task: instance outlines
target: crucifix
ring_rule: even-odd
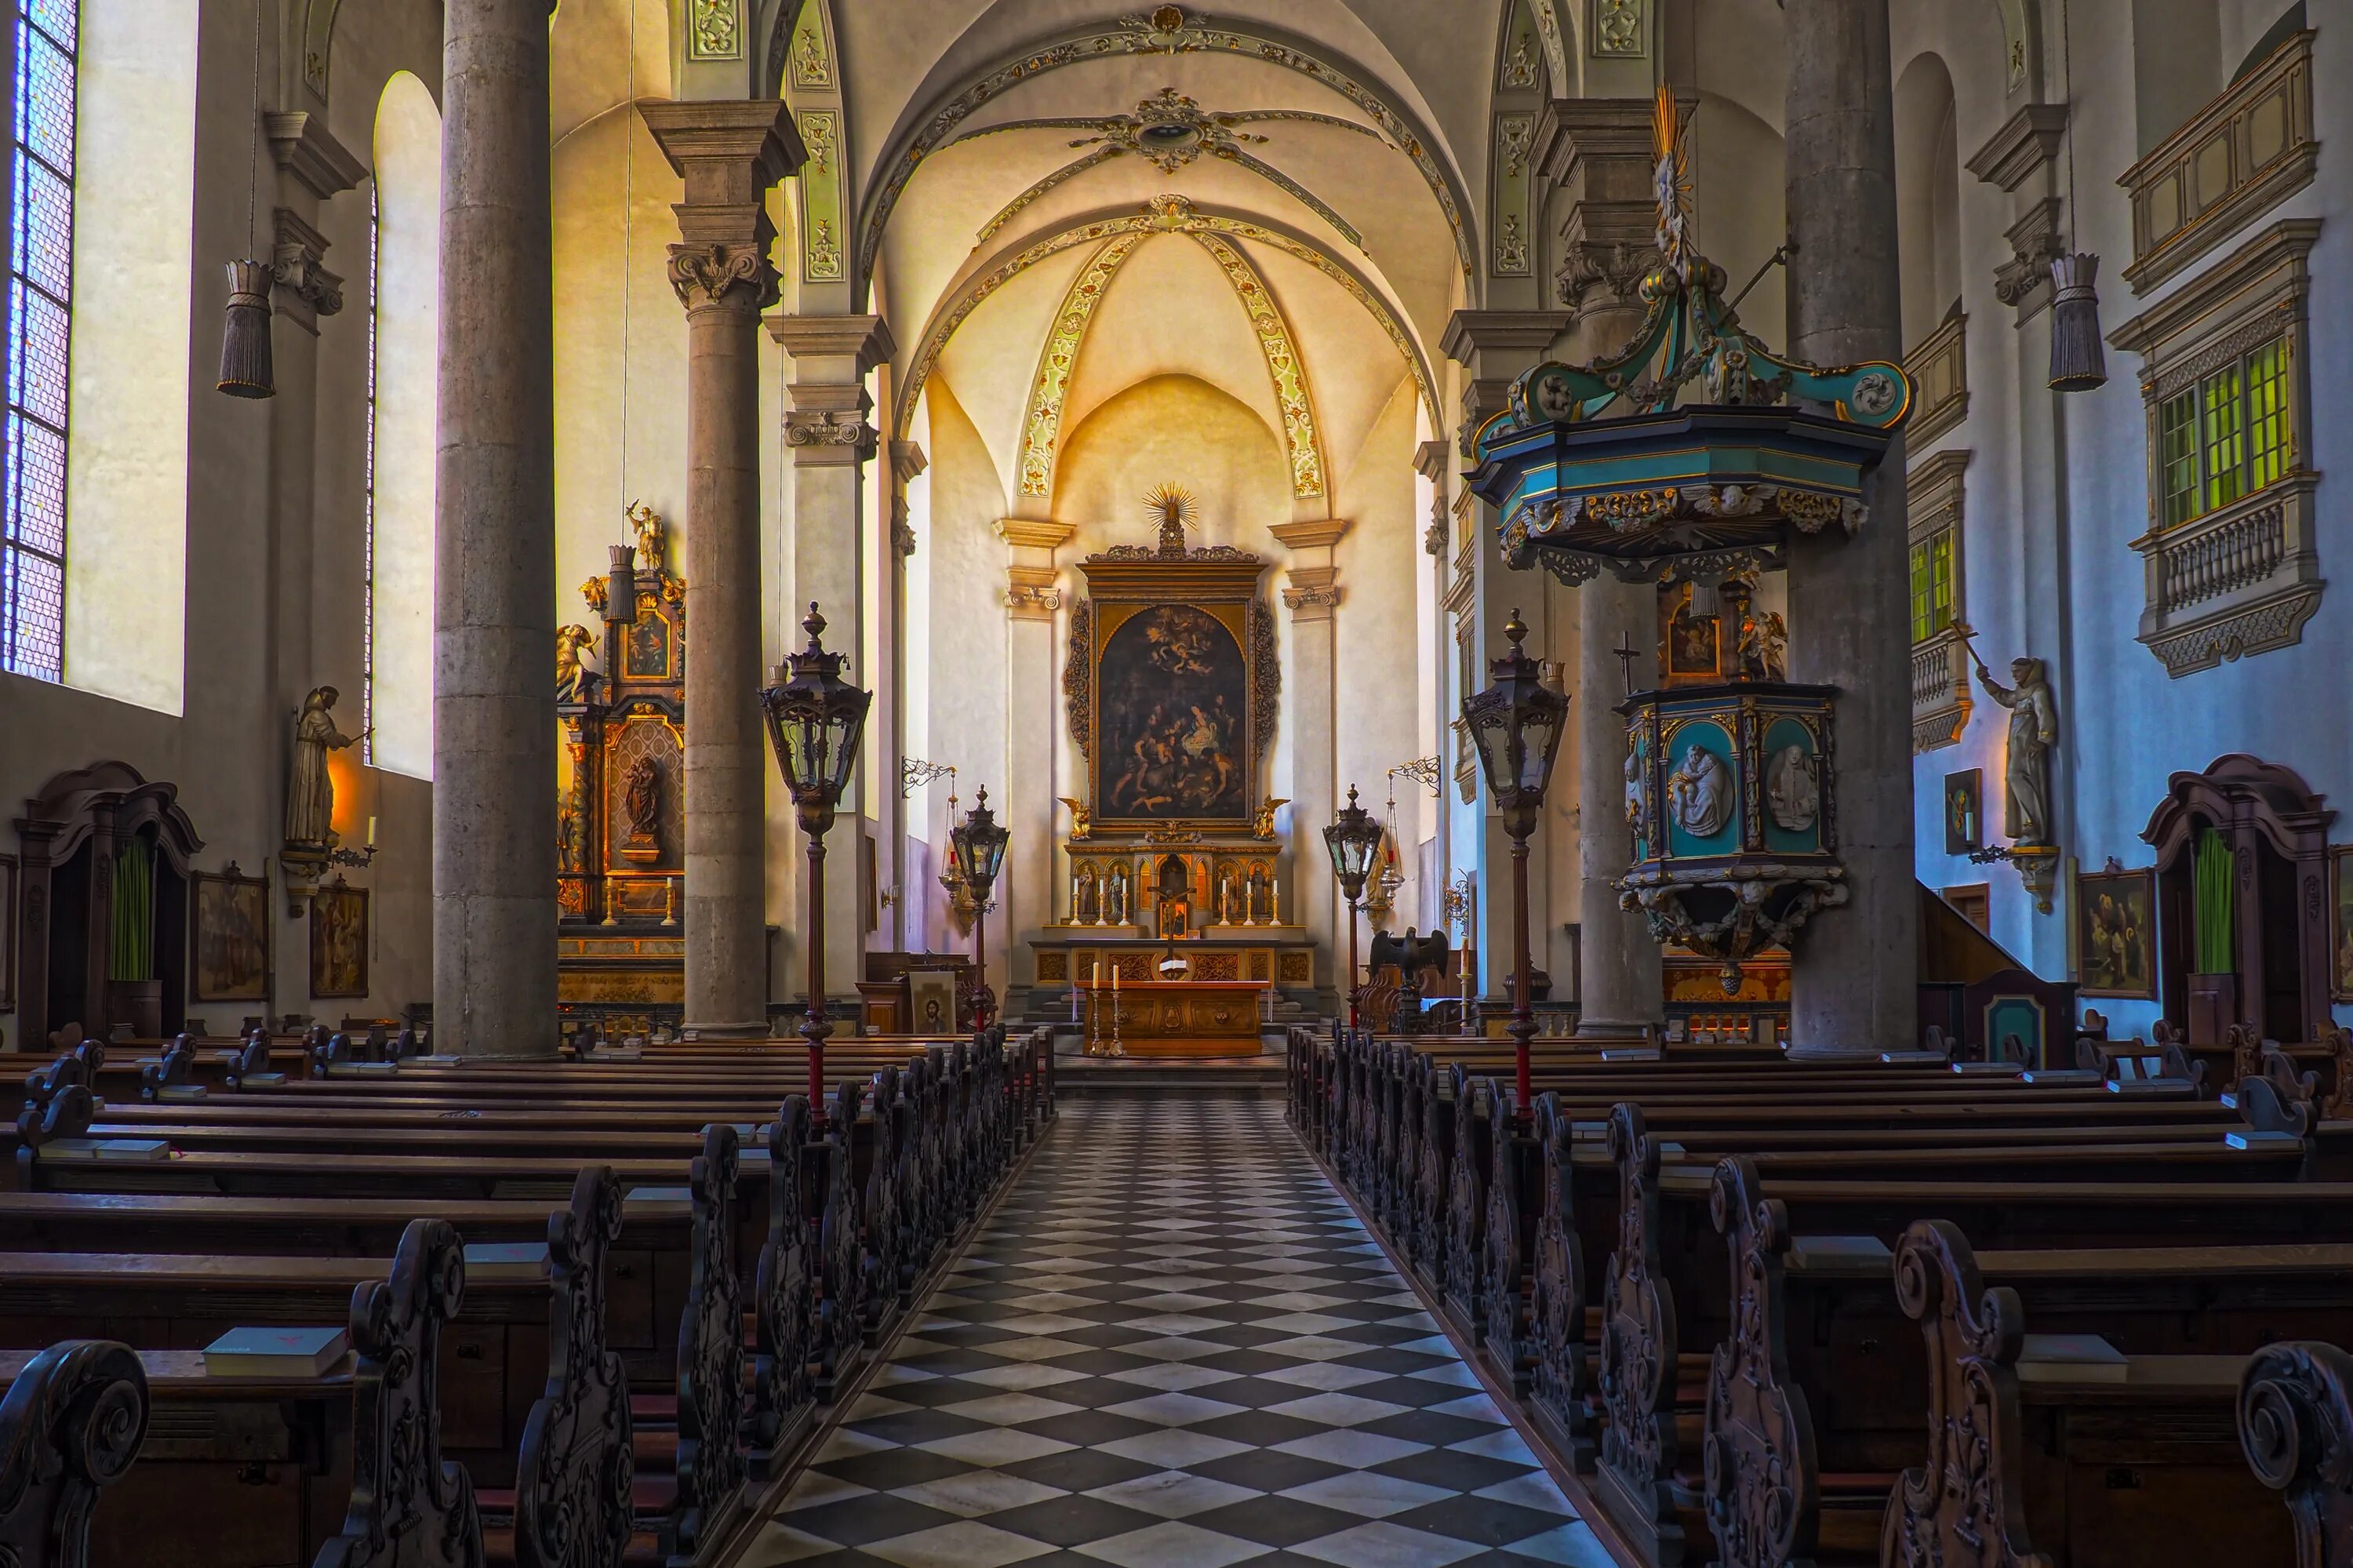
[[[1638,652],[1630,646],[1628,635],[1622,630],[1619,646],[1612,651],[1621,664],[1621,682],[1626,695],[1631,695],[1630,668],[1631,662]]]

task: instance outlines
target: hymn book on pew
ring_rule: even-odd
[[[468,1281],[518,1280],[544,1279],[550,1275],[550,1253],[544,1242],[520,1242],[516,1243],[469,1243],[463,1246],[463,1259]]]
[[[317,1377],[323,1374],[342,1361],[351,1349],[348,1329],[329,1327],[240,1327],[227,1330],[205,1348],[203,1354],[206,1376],[227,1378]]]

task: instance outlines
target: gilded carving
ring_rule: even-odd
[[[1141,234],[1123,234],[1111,238],[1082,266],[1070,286],[1040,355],[1025,421],[1020,467],[1020,493],[1032,498],[1050,497],[1064,403],[1092,316],[1123,263],[1145,239]]]
[[[1262,599],[1252,600],[1249,618],[1251,649],[1253,724],[1251,740],[1254,757],[1261,762],[1273,736],[1280,711],[1281,669],[1277,654],[1275,617],[1271,607]],[[1268,812],[1268,832],[1261,836],[1271,835],[1271,816]]]
[[[1088,717],[1092,706],[1092,606],[1090,599],[1077,599],[1071,609],[1069,639],[1062,676],[1067,721],[1081,758],[1092,762],[1092,741]]]
[[[1274,389],[1288,450],[1294,497],[1303,499],[1321,497],[1325,492],[1321,448],[1304,367],[1285,319],[1261,278],[1237,246],[1221,234],[1207,229],[1194,231],[1193,237],[1207,249],[1227,274],[1260,342]]]

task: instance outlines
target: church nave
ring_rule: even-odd
[[[987,1568],[1060,1558],[1134,1568],[1314,1562],[1351,1568],[1434,1568],[1473,1562],[1605,1565],[1610,1561],[1358,1220],[1303,1152],[1273,1100],[1192,1097],[1088,1098],[1068,1102],[1040,1148],[741,1564],[890,1563],[907,1568]]]

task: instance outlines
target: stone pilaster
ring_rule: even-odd
[[[552,1054],[556,1047],[555,710],[549,662],[555,621],[548,0],[445,0],[437,519],[433,853],[435,1044],[439,1053],[466,1055]]]
[[[1446,662],[1454,672],[1448,719],[1458,717],[1462,698],[1484,688],[1490,661],[1507,647],[1502,631],[1515,607],[1531,630],[1531,652],[1546,660],[1559,660],[1546,578],[1540,573],[1512,573],[1504,564],[1497,543],[1495,509],[1466,495],[1477,544],[1467,554],[1470,581],[1451,584],[1450,601],[1463,605],[1447,631],[1456,654]],[[1480,423],[1502,408],[1511,380],[1543,359],[1569,323],[1560,312],[1455,312],[1440,342],[1445,353],[1468,371],[1453,455],[1468,468],[1471,440]],[[1451,845],[1452,869],[1472,871],[1478,888],[1477,945],[1482,994],[1499,995],[1508,989],[1514,948],[1510,892],[1510,842],[1481,780]],[[1531,952],[1537,966],[1559,970],[1548,949],[1555,926],[1549,877],[1532,868],[1529,906]],[[1541,825],[1532,846],[1533,867],[1546,865],[1550,833]],[[1449,726],[1450,761],[1466,742]],[[1555,783],[1556,800],[1547,804],[1546,820],[1557,817],[1560,783]]]
[[[869,568],[863,463],[876,456],[880,436],[870,418],[874,405],[864,383],[869,373],[896,351],[883,318],[871,314],[797,314],[768,318],[768,330],[792,359],[785,435],[793,460],[790,620],[815,599],[828,618],[827,646],[850,655],[846,677],[876,692],[876,708],[888,713],[883,671],[867,667],[864,585]],[[826,878],[827,967],[837,1004],[854,996],[867,943],[858,866],[858,839],[869,819],[866,772],[877,760],[891,775],[884,788],[896,789],[896,758],[880,758],[888,725],[870,717],[866,750],[828,842],[833,866],[850,868]],[[783,857],[792,881],[795,932],[802,919],[798,839],[793,853]]]
[[[1332,989],[1345,1007],[1348,910],[1341,897],[1321,835],[1336,813],[1345,786],[1339,774],[1336,681],[1335,616],[1343,597],[1335,557],[1337,545],[1351,525],[1346,520],[1330,519],[1274,525],[1270,531],[1293,553],[1281,597],[1291,616],[1291,709],[1293,865],[1292,920],[1308,928],[1320,956],[1317,987]]]
[[[1007,546],[1007,652],[1008,707],[1002,780],[982,772],[971,782],[989,784],[1000,817],[1012,833],[998,885],[998,907],[989,925],[991,981],[1012,1012],[1017,1000],[1028,1011],[1032,976],[1024,943],[1052,919],[1063,866],[1057,847],[1063,835],[1054,781],[1060,777],[1060,752],[1067,747],[1055,657],[1057,616],[1064,602],[1056,555],[1076,533],[1070,524],[1008,517],[996,523],[995,531]]]
[[[695,646],[687,668],[684,765],[684,1025],[690,1038],[757,1038],[767,1034],[765,793],[769,770],[758,694],[762,686],[758,346],[759,314],[779,298],[779,278],[769,256],[776,235],[765,209],[767,192],[800,163],[804,154],[786,106],[772,101],[647,102],[639,110],[685,189],[676,211],[682,238],[670,248],[669,273],[688,321],[686,608]]]
[[[1791,1039],[1802,1046],[1902,1048],[1916,1039],[1917,897],[1914,853],[1905,458],[1901,435],[1888,447],[1869,495],[1870,519],[1852,539],[1801,535],[1791,544],[1789,575],[1790,677],[1837,687],[1835,781],[1839,848],[1851,892],[1849,906],[1819,918],[1795,955]],[[1887,0],[1787,0],[1787,211],[1794,252],[1788,280],[1789,351],[1822,366],[1902,357]]]

